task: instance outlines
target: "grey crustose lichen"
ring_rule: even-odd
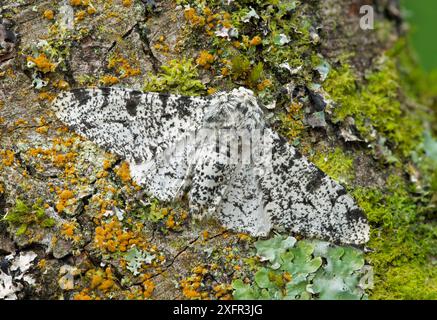
[[[266,125],[261,107],[252,92],[244,88],[236,89],[230,92],[221,92],[208,97],[189,97],[169,94],[149,93],[119,88],[98,88],[92,89],[77,89],[61,94],[53,104],[57,116],[73,130],[83,135],[108,151],[118,154],[129,162],[132,177],[150,195],[162,201],[172,201],[188,193],[191,214],[206,215],[219,219],[225,227],[257,236],[264,236],[274,229],[347,244],[365,244],[369,238],[369,228],[366,217],[343,187],[334,181],[304,157],[284,139]]]

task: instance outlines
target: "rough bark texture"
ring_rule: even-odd
[[[17,36],[0,55],[0,215],[9,215],[0,222],[0,265],[7,264],[6,256],[33,251],[37,255],[27,273],[35,278],[35,285],[22,281],[23,289],[16,292],[17,298],[150,298],[154,299],[195,298],[232,298],[231,281],[238,278],[250,283],[260,262],[254,255],[253,243],[256,239],[224,230],[214,221],[194,221],[187,213],[186,203],[163,204],[144,199],[140,188],[131,182],[126,164],[63,126],[53,115],[49,105],[58,92],[78,87],[113,85],[138,89],[196,95],[245,86],[253,89],[265,105],[275,103],[268,116],[269,122],[326,173],[347,187],[368,215],[373,229],[366,260],[375,270],[375,287],[367,292],[375,298],[436,298],[436,274],[432,267],[435,232],[429,165],[422,160],[425,151],[419,148],[429,111],[417,94],[413,96],[403,86],[407,81],[398,48],[404,32],[397,2],[388,0],[351,0],[303,1],[294,8],[278,9],[278,3],[217,1],[151,1],[123,0],[4,1],[0,4],[3,29]],[[134,245],[153,258],[138,268],[140,274],[127,270],[125,255]],[[364,3],[375,7],[375,30],[361,30],[359,9]],[[252,6],[260,17],[242,22]],[[280,43],[280,35],[286,35],[289,43]],[[227,31],[232,27],[238,30],[238,36]],[[329,64],[327,71],[319,67]],[[289,67],[279,67],[287,61]]]

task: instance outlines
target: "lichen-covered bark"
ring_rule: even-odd
[[[427,158],[422,142],[431,111],[422,95],[412,86],[411,75],[412,66],[403,40],[404,30],[397,1],[332,0],[326,1],[161,1],[113,0],[16,1],[6,0],[1,3],[1,26],[16,37],[9,37],[7,50],[0,51],[0,215],[5,217],[0,223],[0,261],[8,263],[20,253],[35,252],[37,256],[25,272],[35,278],[35,284],[25,281],[16,293],[18,298],[80,299],[103,298],[232,298],[232,280],[241,279],[250,284],[261,263],[255,255],[252,237],[223,230],[215,221],[195,221],[187,213],[187,203],[161,203],[144,197],[141,190],[130,178],[128,164],[67,129],[54,116],[49,104],[59,92],[79,87],[114,86],[191,95],[204,95],[241,86],[249,87],[268,108],[266,121],[329,175],[347,187],[369,218],[373,229],[365,260],[375,269],[375,286],[367,292],[373,298],[436,298],[437,276],[432,264],[435,253],[435,212],[433,199],[433,162]],[[365,3],[375,7],[375,30],[361,30],[359,26],[359,7]]]

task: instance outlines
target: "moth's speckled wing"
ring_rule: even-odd
[[[256,236],[267,235],[273,228],[341,243],[362,244],[369,240],[369,228],[365,216],[342,186],[331,179],[297,152],[287,141],[265,126],[263,113],[251,91],[241,88],[227,93],[223,92],[207,98],[156,94],[116,88],[104,89],[80,89],[61,95],[54,104],[57,116],[74,130],[90,139],[107,150],[116,153],[130,161],[132,177],[152,195],[167,202],[188,192],[191,212],[195,214],[208,214],[217,218],[228,228],[249,233]],[[251,161],[232,161],[230,142],[234,142],[241,157]],[[263,154],[262,161],[253,161],[254,154]],[[262,132],[263,142],[254,132]]]
[[[157,154],[161,153],[176,142],[184,137],[185,133],[194,132],[201,123],[207,99],[200,97],[193,98],[180,96],[156,93],[144,93],[140,91],[117,88],[98,88],[94,89],[75,89],[69,92],[62,93],[53,104],[57,116],[73,130],[85,136],[102,147],[125,158],[131,162],[141,163],[150,160]]]
[[[334,181],[292,147],[285,139],[272,132],[273,137],[272,158],[272,164],[260,179],[260,183],[267,216],[271,217],[271,224],[277,228],[284,226],[291,231],[313,237],[327,239],[334,242],[361,244],[369,241],[369,227],[366,218],[351,196],[347,194],[343,186]]]

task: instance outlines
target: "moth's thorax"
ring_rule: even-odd
[[[253,129],[259,129],[264,127],[263,116],[263,112],[259,105],[257,100],[252,91],[241,87],[241,88],[232,90],[231,92],[222,92],[218,93],[212,97],[210,105],[205,109],[204,122],[206,126],[216,128]]]

